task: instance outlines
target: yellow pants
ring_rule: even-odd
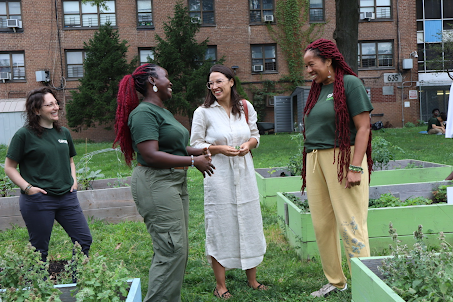
[[[307,185],[307,196],[314,228],[323,268],[325,275],[330,283],[339,288],[343,288],[347,281],[342,269],[341,260],[341,250],[339,234],[341,235],[350,270],[350,257],[368,257],[370,253],[367,224],[367,220],[369,197],[369,181],[366,154],[361,165],[363,172],[360,185],[345,189],[345,179],[340,184],[337,179],[337,156],[340,149],[336,148],[334,157],[334,149],[316,150],[307,155],[306,181]],[[351,146],[351,160],[355,148]]]

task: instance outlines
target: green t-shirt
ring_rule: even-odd
[[[329,149],[335,147],[335,116],[333,92],[334,88],[334,83],[327,85],[323,85],[317,102],[314,106],[309,114],[304,117],[304,122],[306,139],[304,144],[307,153],[311,152],[316,149]],[[344,84],[346,97],[346,101],[350,117],[350,144],[354,145],[357,131],[354,124],[352,117],[366,111],[371,112],[373,108],[363,84],[359,78],[351,75],[344,75]]]
[[[186,156],[188,155],[186,148],[189,140],[189,132],[183,125],[176,120],[171,112],[154,104],[146,102],[142,102],[129,114],[128,125],[131,132],[133,149],[137,154],[137,161],[144,166],[148,165],[138,151],[137,144],[149,140],[154,140],[158,141],[159,147],[159,151],[161,151],[175,155]]]
[[[437,126],[441,126],[440,122],[437,118],[437,117],[432,116],[428,121],[428,127],[427,131],[431,130],[433,128],[432,126],[433,124]]]
[[[76,152],[69,130],[62,126],[60,133],[54,128],[44,130],[40,139],[31,129],[23,127],[18,130],[13,137],[8,148],[7,157],[18,162],[21,176],[29,183],[34,186],[44,189],[51,195],[62,195],[69,192],[74,182],[71,172],[70,162],[70,158],[75,156]]]

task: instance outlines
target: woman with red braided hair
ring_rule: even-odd
[[[187,147],[189,140],[189,131],[175,119],[171,112],[164,108],[164,102],[172,97],[172,84],[165,69],[153,64],[144,64],[137,68],[132,75],[126,75],[119,84],[118,103],[115,128],[116,136],[114,144],[119,143],[127,164],[130,166],[135,153],[137,153],[137,167],[134,168],[131,181],[132,196],[152,238],[154,250],[149,276],[148,290],[144,301],[167,302],[181,302],[180,294],[188,256],[188,210],[187,171],[190,166],[195,167],[201,172],[210,176],[213,172],[214,167],[211,163],[211,159],[206,149]],[[143,95],[143,100],[139,103],[136,91]]]
[[[347,281],[342,269],[341,252],[339,233],[341,234],[349,265],[351,257],[365,257],[370,255],[367,225],[367,220],[369,193],[369,178],[372,166],[371,149],[370,113],[373,108],[362,82],[347,64],[335,44],[331,40],[319,39],[307,46],[304,58],[306,70],[313,80],[304,113],[305,136],[302,173],[303,183],[302,190],[307,189],[307,196],[320,255],[324,272],[329,282],[319,290],[311,293],[312,296],[324,297],[336,291],[341,291],[347,289]]]

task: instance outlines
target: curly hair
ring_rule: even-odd
[[[41,137],[44,131],[44,127],[39,124],[41,117],[37,114],[42,107],[44,100],[44,96],[50,93],[56,99],[57,99],[54,91],[47,87],[42,87],[30,91],[27,95],[25,106],[25,127],[31,130],[39,137]],[[58,121],[53,121],[53,127],[59,132],[61,131],[61,127]],[[59,104],[58,99],[57,102]]]
[[[208,76],[208,80],[209,82],[209,77],[211,73],[216,72],[222,73],[229,80],[233,79],[234,83],[231,89],[231,99],[232,111],[233,115],[240,115],[243,110],[240,96],[236,88],[234,76],[234,73],[231,68],[223,65],[217,64],[218,65],[213,65],[210,69]],[[205,100],[203,104],[204,107],[209,108],[216,100],[216,99],[212,92],[208,90]]]
[[[335,137],[334,148],[338,147],[339,151],[337,157],[337,176],[339,183],[343,180],[347,173],[350,162],[351,149],[350,142],[350,117],[346,101],[346,97],[343,78],[345,74],[357,76],[351,68],[346,63],[343,56],[339,51],[336,45],[332,41],[325,39],[319,39],[308,45],[305,51],[311,51],[324,62],[328,59],[332,59],[332,65],[335,71],[334,93],[335,127]],[[304,116],[309,114],[316,103],[320,93],[322,85],[313,81],[311,87],[304,111]],[[373,163],[371,155],[371,131],[370,131],[367,149],[366,152],[369,175],[371,175],[372,167]],[[304,191],[306,184],[306,150],[304,147],[303,155],[302,178],[303,180],[302,191]],[[335,150],[334,152],[334,162],[335,160]],[[305,137],[305,129],[304,131],[304,139]]]
[[[134,158],[135,153],[132,146],[132,139],[130,130],[128,126],[128,118],[130,113],[138,106],[139,102],[137,92],[146,97],[148,92],[147,89],[148,78],[150,77],[158,78],[157,71],[158,65],[148,63],[140,66],[131,74],[129,74],[123,77],[119,84],[119,89],[117,99],[117,106],[115,128],[116,137],[113,144],[114,147],[119,144],[127,165],[131,167],[131,162]]]

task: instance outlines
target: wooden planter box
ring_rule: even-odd
[[[390,256],[384,256],[382,257],[365,257],[361,258],[359,257],[351,259],[352,281],[352,302],[403,302],[405,301],[388,286],[383,282],[377,274],[377,266],[381,264],[381,260]]]
[[[389,170],[374,171],[371,176],[371,186],[414,183],[433,182],[444,180],[453,170],[453,166],[444,165],[423,161],[407,159],[405,160],[398,160],[390,163]],[[275,206],[277,198],[277,192],[289,192],[300,191],[302,184],[301,176],[290,176],[280,177],[281,172],[286,172],[285,175],[291,175],[286,168],[262,168],[260,169],[255,169],[255,173],[260,197],[260,201],[263,205],[270,206]],[[424,166],[422,168],[403,169],[408,165]]]
[[[85,216],[107,221],[113,223],[117,223],[121,221],[143,221],[136,208],[135,202],[133,200],[130,187],[121,187],[117,188],[99,189],[78,191],[77,195]],[[11,225],[25,226],[24,222],[19,209],[19,196],[8,197],[0,198],[0,230],[4,230],[13,226]]]
[[[127,281],[130,285],[129,291],[127,296],[125,302],[142,302],[141,285],[140,278],[135,278]],[[74,282],[73,284],[69,284],[55,285],[54,287],[59,289],[63,293],[60,295],[60,299],[64,302],[72,302],[76,301],[75,297],[71,297],[71,291],[76,288],[76,284]],[[0,302],[2,302],[2,300],[0,297]]]
[[[371,208],[368,212],[368,229],[371,253],[373,254],[378,253],[382,254],[392,242],[388,232],[389,228],[389,223],[392,222],[398,233],[398,237],[403,243],[410,244],[416,243],[413,237],[413,231],[421,224],[427,237],[427,243],[433,243],[434,245],[438,243],[437,237],[439,232],[444,232],[448,242],[452,244],[453,240],[453,205],[445,204],[433,204],[435,205],[415,206],[384,208]],[[277,213],[280,225],[286,237],[290,244],[303,259],[308,259],[319,253],[317,247],[316,240],[310,213],[304,213],[293,203],[279,192],[277,195]],[[295,194],[300,194],[300,192],[295,192]]]

